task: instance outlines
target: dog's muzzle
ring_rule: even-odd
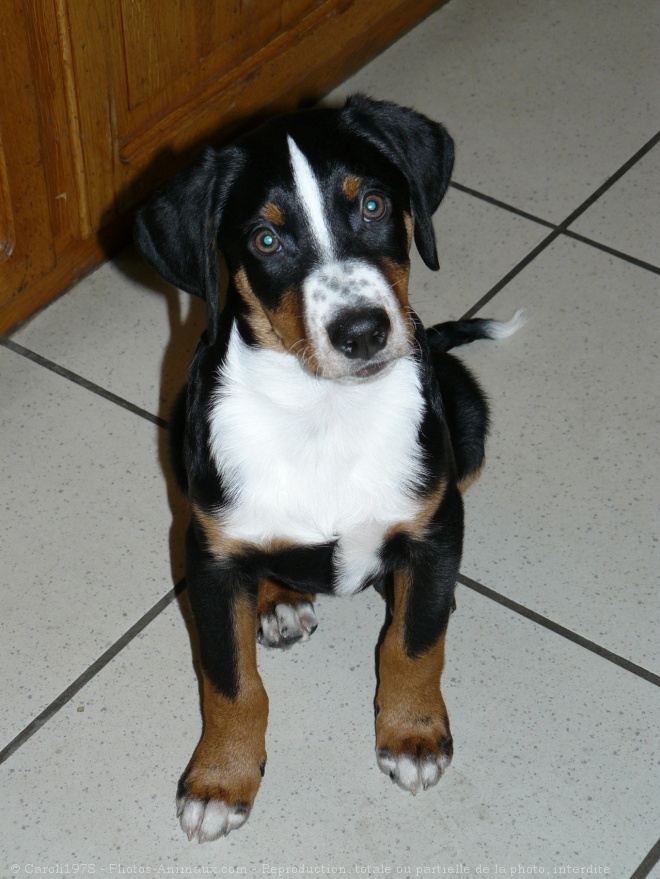
[[[308,276],[303,285],[305,327],[319,366],[319,373],[329,379],[350,380],[368,378],[383,370],[388,364],[409,353],[410,345],[406,324],[394,290],[381,270],[373,264],[358,260],[347,260],[321,265]]]

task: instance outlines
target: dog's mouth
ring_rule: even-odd
[[[370,378],[382,372],[386,367],[390,365],[392,361],[385,361],[374,363],[370,363],[358,370],[352,375],[356,378],[363,379]]]
[[[338,380],[350,383],[361,383],[378,377],[390,370],[399,358],[395,357],[381,360],[376,362],[370,362],[358,368],[346,373],[343,377]]]

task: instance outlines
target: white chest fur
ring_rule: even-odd
[[[211,451],[217,468],[230,492],[230,501],[222,516],[227,536],[260,545],[277,538],[308,545],[336,541],[337,592],[349,594],[359,589],[365,578],[378,571],[377,552],[387,529],[412,518],[419,507],[413,489],[421,473],[421,453],[416,440],[424,406],[415,363],[410,359],[399,360],[382,375],[361,384],[343,384],[309,375],[294,356],[245,346],[234,327],[211,411]]]

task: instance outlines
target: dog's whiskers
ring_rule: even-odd
[[[289,351],[300,359],[303,367],[307,367],[313,357],[313,351],[311,350],[311,344],[309,340],[305,338],[301,338],[295,342],[290,346]]]
[[[414,318],[414,311],[411,306],[407,305],[403,307],[405,324],[410,333],[411,345],[411,351],[419,360],[424,356],[419,342],[416,335],[416,324]]]

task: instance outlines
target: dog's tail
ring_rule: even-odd
[[[439,323],[426,329],[429,344],[432,350],[446,352],[456,347],[482,339],[501,340],[514,334],[527,320],[525,309],[519,309],[509,321],[477,318]]]

